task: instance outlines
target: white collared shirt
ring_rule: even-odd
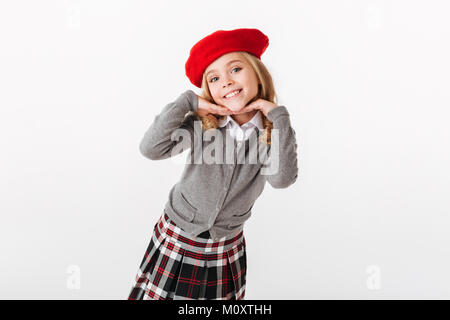
[[[241,126],[229,115],[219,120],[219,127],[223,127],[226,126],[226,130],[229,130],[230,135],[238,141],[243,141],[249,138],[255,127],[260,131],[264,130],[262,113],[259,109],[256,114],[252,118],[251,120],[245,123]]]

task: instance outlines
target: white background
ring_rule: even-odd
[[[272,189],[268,183],[245,226],[248,260],[246,299],[375,299],[450,298],[449,171],[450,43],[449,3],[443,1],[105,1],[2,1],[0,8],[0,214],[0,299],[126,299],[151,235],[152,229],[166,202],[170,188],[179,180],[186,154],[162,161],[150,161],[139,153],[139,143],[156,114],[188,88],[200,93],[184,75],[184,65],[191,47],[203,37],[219,29],[257,27],[270,38],[270,45],[261,58],[273,76],[280,104],[287,106],[297,135],[299,158],[299,180],[288,189]],[[71,287],[72,267],[79,268],[80,287]]]

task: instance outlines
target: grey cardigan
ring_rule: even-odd
[[[213,240],[217,241],[226,236],[233,236],[242,230],[245,221],[251,216],[254,203],[263,191],[266,181],[274,188],[286,188],[295,182],[298,176],[297,153],[297,145],[294,130],[291,126],[289,114],[285,106],[278,106],[270,111],[266,117],[273,123],[271,146],[263,143],[252,144],[260,134],[257,128],[242,145],[237,144],[225,127],[206,131],[202,129],[201,122],[195,114],[198,106],[198,96],[191,90],[187,90],[174,101],[167,104],[155,118],[140,143],[140,151],[146,157],[152,160],[166,159],[189,149],[188,158],[191,162],[186,162],[181,178],[171,189],[164,210],[167,214],[180,228],[195,237],[208,229]],[[269,174],[261,172],[271,164],[275,131],[278,133],[277,171]],[[210,150],[214,147],[210,153],[217,160],[234,153],[237,159],[210,162],[201,161],[202,151]],[[245,163],[246,158],[252,151],[261,152],[261,145],[267,146],[260,154],[262,159],[259,163],[251,162]],[[214,139],[207,139],[209,133],[214,135]],[[214,132],[221,135],[215,137]]]

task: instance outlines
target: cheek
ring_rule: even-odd
[[[257,82],[256,78],[255,78],[250,75],[246,74],[241,77],[241,82],[248,87],[253,87],[256,82],[257,84]]]
[[[220,97],[219,93],[217,89],[211,86],[209,88],[211,95],[213,98],[215,100],[219,98],[220,98]]]

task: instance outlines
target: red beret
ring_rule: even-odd
[[[259,59],[269,45],[269,38],[258,29],[248,28],[241,28],[233,30],[219,30],[207,36],[199,41],[191,48],[189,57],[185,65],[186,74],[190,81],[196,86],[200,88],[204,71],[211,63],[224,54],[235,51],[245,51],[254,55]]]

